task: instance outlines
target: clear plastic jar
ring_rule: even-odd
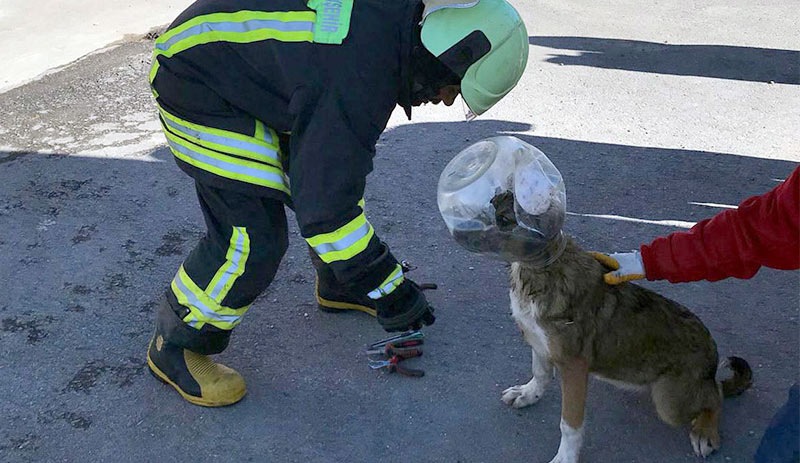
[[[437,195],[439,210],[451,234],[458,243],[470,251],[509,261],[516,261],[545,266],[557,258],[564,246],[562,231],[566,208],[566,195],[563,179],[559,171],[543,153],[533,146],[513,136],[498,136],[478,142],[464,149],[449,162],[440,176]]]

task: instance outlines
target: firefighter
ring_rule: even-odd
[[[484,113],[516,85],[527,63],[528,35],[519,14],[504,0],[461,1],[445,0],[198,0],[180,15],[156,41],[150,80],[166,139],[179,167],[192,177],[208,231],[178,269],[157,311],[155,332],[147,351],[148,366],[157,377],[172,386],[189,402],[207,407],[237,403],[245,394],[245,382],[237,372],[207,357],[222,352],[250,305],[269,285],[288,246],[285,205],[292,209],[317,271],[316,297],[323,310],[360,310],[374,315],[386,331],[400,331],[434,323],[433,310],[417,284],[405,277],[403,269],[365,217],[363,194],[378,138],[397,104],[411,117],[411,107],[429,102],[451,104],[460,93],[472,116]]]

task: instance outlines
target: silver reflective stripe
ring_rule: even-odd
[[[368,293],[368,297],[374,300],[382,297],[392,292],[401,283],[404,278],[404,275],[401,267],[398,265],[395,271],[389,278],[388,282]]]
[[[257,124],[261,125],[264,129],[263,141],[267,142],[269,144],[277,146],[278,141],[274,139],[273,135],[272,134],[272,129],[269,128],[259,121],[257,121]]]
[[[241,317],[236,315],[222,315],[215,312],[200,301],[184,284],[179,276],[176,276],[174,281],[178,288],[183,294],[191,305],[199,310],[209,320],[216,320],[233,324],[239,321]]]
[[[209,165],[225,171],[257,178],[270,182],[286,185],[283,176],[258,169],[238,165],[220,160],[194,151],[175,142],[167,137],[168,143],[172,149],[181,153],[201,163]]]
[[[241,274],[242,261],[245,239],[245,235],[242,227],[234,227],[238,232],[238,237],[236,241],[235,248],[229,266],[225,271],[224,276],[218,280],[216,285],[208,294],[212,299],[221,303],[222,301],[218,299],[220,293],[234,276]]]
[[[183,125],[167,117],[161,117],[166,124],[187,136],[199,139],[207,142],[219,144],[225,146],[250,152],[256,154],[263,155],[273,160],[275,164],[279,164],[278,156],[275,151],[266,147],[245,141],[221,136],[199,131]]]
[[[323,243],[313,247],[319,256],[330,252],[339,251],[346,249],[367,235],[370,229],[370,224],[366,222],[361,226],[346,236],[337,241],[330,243]]]
[[[156,48],[162,51],[167,51],[170,47],[179,42],[190,37],[215,32],[234,32],[243,33],[266,29],[276,30],[284,32],[312,32],[314,26],[313,22],[305,21],[294,21],[286,22],[275,20],[260,20],[255,19],[239,22],[208,22],[199,24],[177,34],[165,42],[156,44]]]

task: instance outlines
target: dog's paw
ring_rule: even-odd
[[[704,458],[708,457],[712,453],[719,448],[719,443],[715,442],[715,438],[704,436],[695,432],[690,432],[690,439],[695,455]]]
[[[583,443],[583,426],[576,429],[571,426],[562,418],[560,423],[561,437],[557,453],[550,463],[579,463],[581,450]]]
[[[538,385],[529,383],[524,385],[519,385],[510,387],[503,391],[501,399],[505,403],[515,408],[522,408],[533,404],[539,401],[543,392]]]
[[[705,458],[719,448],[721,441],[717,426],[718,415],[708,409],[700,414],[697,418],[692,421],[692,426],[690,434],[690,439],[694,453],[698,456]]]

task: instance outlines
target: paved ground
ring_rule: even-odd
[[[528,380],[531,355],[509,317],[505,266],[461,251],[448,236],[434,204],[436,180],[447,161],[469,143],[500,133],[514,134],[545,151],[566,178],[569,211],[566,229],[589,249],[624,250],[698,220],[776,185],[800,160],[795,136],[800,125],[800,52],[791,2],[716,2],[692,11],[661,5],[519,2],[531,31],[531,62],[519,88],[492,112],[472,123],[459,122],[459,108],[421,108],[411,124],[396,113],[381,141],[366,197],[369,219],[398,255],[420,266],[411,277],[441,285],[431,297],[440,319],[426,333],[425,356],[415,362],[428,373],[421,380],[371,372],[359,351],[363,343],[384,336],[377,323],[362,314],[332,315],[318,312],[312,300],[313,274],[296,228],[292,228],[291,247],[272,287],[256,302],[222,358],[245,375],[250,393],[238,406],[213,411],[191,406],[146,373],[144,357],[157,297],[203,230],[190,181],[178,171],[162,143],[145,79],[152,42],[137,39],[82,60],[44,78],[0,94],[0,277],[6,292],[0,310],[0,461],[96,461],[477,462],[548,461],[558,447],[559,393],[554,383],[541,403],[524,410],[510,410],[499,399],[503,388]],[[763,270],[753,280],[673,285],[652,282],[645,285],[689,306],[708,324],[723,355],[737,354],[750,360],[756,374],[753,390],[724,404],[722,451],[709,461],[748,462],[764,427],[798,375],[798,273]],[[645,396],[591,382],[585,462],[694,462],[686,433],[660,423]]]
[[[40,0],[36,2],[34,11],[31,2],[24,0],[0,0],[0,62],[4,63],[0,70],[0,92],[28,82],[47,72],[52,72],[110,44],[143,35],[155,27],[168,23],[192,1],[187,0],[86,0],[67,4],[59,0]]]

